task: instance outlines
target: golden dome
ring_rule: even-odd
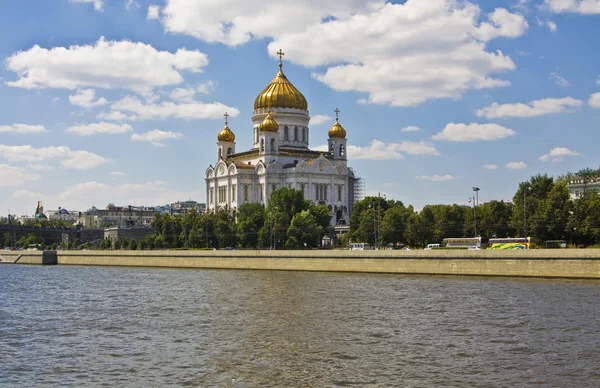
[[[262,131],[273,132],[277,132],[279,127],[278,123],[272,118],[269,111],[263,122],[259,125],[259,130]]]
[[[282,70],[282,65],[281,61],[279,65],[280,69],[276,76],[266,88],[256,97],[254,105],[254,110],[257,110],[271,108],[291,108],[308,111],[308,104],[306,99],[302,94],[286,77]]]
[[[226,117],[225,124],[224,128],[221,130],[217,137],[218,141],[221,142],[234,142],[235,140],[235,135],[228,126],[228,121],[227,119],[229,116],[227,112],[223,115]]]
[[[336,111],[336,121],[329,131],[328,134],[330,139],[331,138],[346,138],[346,132],[344,128],[339,123],[339,119],[338,115],[339,111],[336,107],[335,113]]]

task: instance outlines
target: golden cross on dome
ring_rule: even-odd
[[[282,50],[283,49],[279,49],[279,51],[275,53],[278,55],[279,55],[280,62],[279,65],[281,69],[282,66],[282,59],[285,54]]]
[[[337,123],[339,118],[338,116],[340,111],[337,107],[334,111],[336,114],[336,121]]]
[[[224,115],[225,119],[225,124],[228,125],[228,119],[229,115],[226,111]]]

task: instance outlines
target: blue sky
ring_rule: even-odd
[[[348,136],[349,165],[365,180],[367,194],[381,193],[419,208],[429,203],[467,203],[473,185],[481,188],[479,201],[511,199],[519,182],[539,172],[554,175],[600,165],[598,154],[600,111],[600,0],[519,0],[503,1],[413,0],[396,2],[355,0],[278,0],[223,0],[219,2],[184,0],[23,0],[2,3],[0,15],[0,102],[0,213],[32,213],[39,197],[47,209],[65,208],[81,210],[109,203],[155,205],[190,199],[205,201],[204,171],[216,158],[216,135],[223,126],[223,113],[230,112],[229,125],[236,135],[237,151],[250,149],[252,132],[251,117],[254,99],[277,73],[276,50],[284,49],[284,73],[307,98],[311,117],[311,149],[324,145],[337,107]]]

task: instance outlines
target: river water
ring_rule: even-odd
[[[255,271],[1,265],[0,270],[0,386],[178,386],[269,387],[378,386],[507,387],[536,385],[558,387],[600,387],[600,282],[547,280]]]

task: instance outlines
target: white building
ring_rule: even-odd
[[[49,220],[59,220],[74,223],[79,219],[79,211],[68,211],[67,209],[59,207],[58,210],[49,210],[45,213]]]
[[[302,93],[296,89],[283,73],[280,52],[279,71],[273,80],[255,99],[252,119],[253,145],[251,149],[244,151],[236,150],[235,135],[229,127],[226,114],[225,126],[218,135],[216,162],[214,166],[210,165],[205,174],[207,207],[209,212],[222,211],[235,212],[239,206],[246,202],[261,203],[266,205],[272,192],[278,188],[286,186],[303,191],[305,198],[311,200],[316,204],[324,204],[329,206],[333,213],[332,225],[349,224],[353,200],[354,175],[347,165],[347,147],[346,132],[339,122],[337,108],[335,122],[329,131],[328,151],[318,151],[309,149],[309,140],[310,136],[308,103]]]
[[[600,178],[585,179],[580,177],[575,177],[569,182],[567,186],[570,192],[571,199],[576,199],[582,197],[584,193],[593,190],[600,192]]]

